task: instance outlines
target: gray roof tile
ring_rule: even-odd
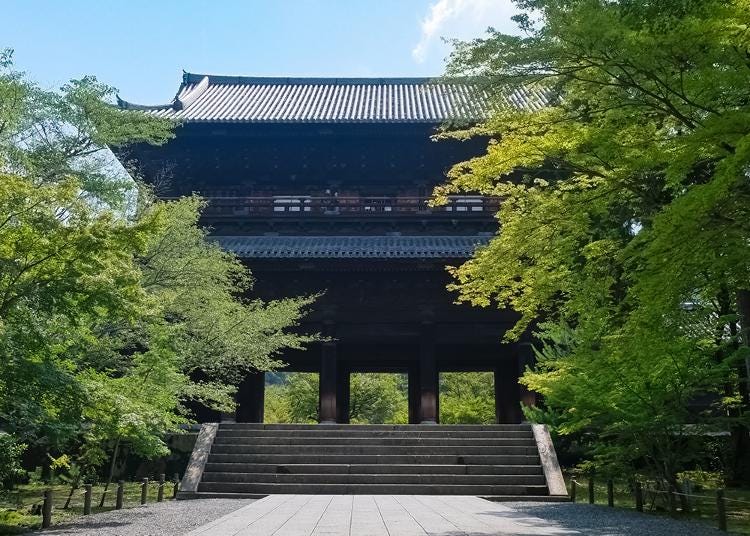
[[[185,73],[182,83],[174,100],[166,105],[148,106],[136,105],[119,99],[119,105],[124,108],[145,110],[156,116],[191,122],[405,122],[438,123],[451,120],[479,120],[486,115],[488,97],[478,84],[465,80],[447,81],[424,78],[276,78],[220,76]],[[549,92],[528,88],[519,88],[508,92],[503,105],[533,109],[545,106],[549,101]]]
[[[225,249],[233,252],[242,258],[444,258],[469,258],[478,246],[488,244],[490,236],[216,236],[212,237]]]

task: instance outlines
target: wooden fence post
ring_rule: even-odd
[[[670,516],[676,516],[676,507],[675,494],[670,486],[667,490],[667,495],[668,507]]]
[[[614,507],[614,486],[613,481],[614,480],[610,479],[607,482],[607,496],[608,506],[610,507]]]
[[[142,479],[141,490],[141,498],[140,503],[141,505],[145,505],[147,501],[148,487],[149,478],[144,478]]]
[[[594,504],[595,502],[594,487],[594,479],[593,477],[589,477],[588,484],[588,496],[589,504]]]
[[[163,502],[164,495],[165,475],[166,474],[160,474],[157,495],[157,502]]]
[[[91,512],[92,488],[92,484],[85,484],[83,515],[89,515]]]
[[[116,501],[115,508],[119,510],[123,508],[124,488],[124,481],[120,480],[118,483],[116,493]]]
[[[727,532],[727,519],[726,508],[725,493],[723,489],[719,489],[716,491],[717,513],[719,530]]]
[[[172,498],[176,500],[178,492],[179,486],[179,474],[175,472],[173,479],[174,486],[173,487],[173,493]]]
[[[50,488],[44,491],[44,500],[42,508],[42,528],[47,528],[51,526],[52,513],[53,497],[53,492]]]
[[[693,494],[693,485],[691,479],[686,479],[683,483],[684,503],[687,513],[691,512],[693,508],[692,496]]]
[[[571,502],[576,502],[576,489],[577,487],[575,479],[571,478],[571,490],[570,494]]]
[[[640,481],[635,481],[635,496],[636,510],[639,512],[643,512],[643,490],[642,485]]]

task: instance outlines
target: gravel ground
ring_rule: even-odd
[[[546,530],[538,525],[539,518],[544,521],[551,534],[564,534],[590,536],[716,536],[723,533],[709,526],[698,522],[674,520],[665,517],[583,504],[557,503],[500,503],[512,510],[496,513],[510,522],[524,527],[523,534],[545,534]],[[186,501],[173,501],[103,513],[79,518],[74,522],[54,526],[50,529],[32,534],[51,536],[182,536],[191,530],[249,504],[252,500],[203,499]],[[396,531],[390,536],[400,536]],[[512,530],[508,535],[518,533]]]
[[[116,510],[78,518],[73,522],[53,526],[49,529],[33,533],[38,535],[51,536],[181,536],[197,527],[245,506],[254,500],[222,499],[200,499],[185,501],[170,501],[131,508]]]
[[[584,504],[558,503],[503,503],[520,514],[536,517],[555,523],[560,528],[571,531],[571,533],[587,536],[715,536],[723,533],[702,522],[687,520],[683,521],[671,519],[667,517],[640,513],[629,510]]]

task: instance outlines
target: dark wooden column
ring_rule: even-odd
[[[439,401],[439,378],[435,353],[434,332],[434,326],[431,324],[423,324],[420,340],[419,370],[420,386],[420,424],[436,424],[439,419],[438,407]]]
[[[527,367],[533,367],[535,363],[535,356],[531,342],[524,342],[526,341],[518,343],[518,373],[519,377],[522,375]],[[519,384],[519,395],[521,403],[526,406],[536,406],[536,393],[528,389],[525,385]]]
[[[265,380],[265,372],[259,371],[247,375],[245,379],[239,385],[236,397],[237,403],[237,407],[235,417],[236,422],[258,423],[262,423],[264,419],[264,402]]]
[[[322,344],[322,350],[319,383],[319,422],[322,424],[332,424],[336,423],[337,415],[337,348],[335,342],[326,342]]]
[[[337,408],[338,412],[337,421],[339,423],[348,424],[350,421],[350,374],[351,372],[348,367],[344,367],[341,363],[338,363],[337,394]]]
[[[515,356],[506,356],[508,357],[499,361],[494,371],[494,382],[495,402],[496,422],[499,424],[513,424],[520,423],[522,419],[522,415],[520,405],[520,393],[518,381],[518,361]]]
[[[419,378],[419,367],[417,363],[409,367],[408,372],[408,401],[409,423],[412,424],[419,424],[420,420],[420,412],[421,392]]]

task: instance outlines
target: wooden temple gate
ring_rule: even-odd
[[[290,371],[320,373],[320,423],[349,422],[349,374],[358,371],[400,372],[408,374],[409,422],[436,423],[439,417],[439,372],[444,371],[490,371],[494,374],[497,423],[521,422],[521,403],[533,403],[535,397],[518,384],[519,373],[533,358],[528,341],[510,344],[501,342],[504,333],[518,317],[514,312],[457,305],[445,288],[450,279],[444,267],[465,261],[496,232],[499,199],[477,195],[453,196],[445,206],[433,207],[428,200],[434,186],[442,182],[450,166],[485,151],[486,140],[433,142],[430,137],[445,120],[477,121],[482,113],[468,105],[477,94],[467,82],[435,84],[426,79],[276,79],[186,74],[176,97],[170,104],[148,107],[121,102],[122,108],[133,108],[182,121],[175,139],[160,147],[138,145],[117,152],[123,161],[135,162],[139,173],[154,185],[158,195],[168,199],[198,191],[209,203],[201,221],[223,247],[236,253],[251,269],[257,282],[251,294],[264,299],[322,293],[300,328],[330,337],[330,341],[280,355]],[[263,422],[264,373],[255,373],[241,383],[236,422]]]

